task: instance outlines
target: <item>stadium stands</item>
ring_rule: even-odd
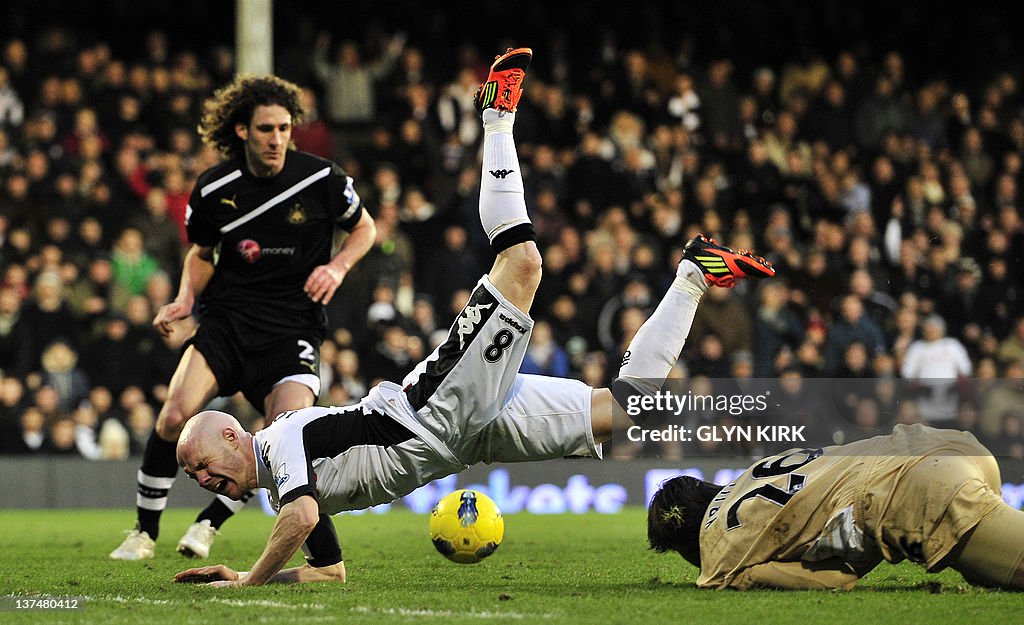
[[[550,330],[530,351],[530,366],[542,372],[557,369],[596,385],[607,385],[634,330],[671,280],[684,242],[698,231],[763,253],[780,271],[771,285],[712,291],[700,309],[679,373],[716,379],[729,377],[860,378],[879,382],[873,418],[858,426],[879,429],[917,420],[973,429],[995,453],[1024,459],[1024,391],[1009,383],[985,393],[993,379],[1024,377],[1024,118],[1019,53],[975,63],[983,51],[963,45],[959,56],[929,56],[920,36],[903,41],[863,32],[825,47],[810,25],[765,18],[771,3],[751,3],[778,37],[793,37],[793,46],[771,46],[760,37],[732,47],[699,30],[712,18],[704,15],[678,34],[656,27],[661,3],[647,2],[636,14],[655,33],[646,42],[626,32],[597,28],[581,46],[568,33],[527,42],[537,53],[516,127],[527,182],[527,199],[545,257],[545,277],[532,313]],[[202,101],[232,73],[230,47],[149,29],[103,38],[73,27],[34,23],[25,36],[0,33],[0,454],[65,453],[109,459],[140,451],[189,327],[165,341],[149,325],[155,310],[173,296],[185,246],[182,214],[195,176],[217,158],[194,134]],[[303,85],[318,108],[295,133],[296,144],[342,162],[378,223],[379,242],[342,286],[328,310],[335,331],[323,349],[324,404],[353,402],[377,379],[409,368],[426,354],[491,257],[475,215],[480,137],[470,99],[494,50],[469,38],[448,40],[427,28],[400,36],[406,24],[374,20],[366,35],[318,34],[309,15],[282,22],[277,50],[279,73]],[[905,356],[927,349],[929,324],[966,353],[966,366],[934,375],[976,379],[973,385],[950,386],[947,412],[885,405],[885,381],[897,377],[928,379],[928,367],[909,367]],[[650,445],[616,449],[616,457],[683,452]],[[354,101],[331,101],[327,95],[356,82],[367,89]],[[755,37],[753,18],[745,16],[730,34]],[[232,410],[259,426],[256,413],[231,397]],[[858,395],[849,414],[870,414]],[[666,25],[686,18],[666,7]],[[351,19],[369,19],[362,2]],[[328,65],[318,77],[315,56]]]

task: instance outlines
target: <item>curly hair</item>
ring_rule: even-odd
[[[232,83],[216,91],[204,104],[202,117],[198,129],[199,134],[205,144],[213,147],[226,157],[237,157],[243,154],[243,142],[235,133],[235,126],[240,123],[248,125],[251,121],[256,106],[281,105],[291,114],[293,126],[301,123],[304,112],[300,97],[301,90],[297,85],[277,77],[269,75],[259,76],[247,75],[237,77]]]
[[[662,553],[672,550],[677,551],[682,557],[700,569],[700,551],[699,538],[701,525],[706,511],[711,502],[724,486],[717,485],[686,476],[680,476],[665,482],[652,499],[648,511],[648,539],[651,550]]]

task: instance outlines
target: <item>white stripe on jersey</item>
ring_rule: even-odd
[[[237,179],[242,176],[242,172],[239,168],[232,172],[206,185],[200,189],[200,193],[201,197],[206,197],[209,193]]]
[[[295,194],[319,180],[328,176],[331,172],[331,167],[326,167],[292,186],[276,196],[265,202],[248,213],[220,228],[220,232],[224,234],[254,219]]]

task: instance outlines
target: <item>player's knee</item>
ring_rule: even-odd
[[[535,288],[539,285],[542,275],[542,257],[536,245],[532,242],[522,244],[508,250],[513,271],[517,282],[525,286],[531,286]]]
[[[178,406],[168,403],[162,409],[156,421],[155,428],[157,435],[166,440],[171,441],[176,441],[180,433],[186,422],[192,415],[186,415]]]

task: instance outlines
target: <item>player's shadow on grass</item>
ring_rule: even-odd
[[[859,585],[855,591],[890,593],[900,593],[925,591],[931,594],[967,594],[975,592],[988,592],[997,589],[988,589],[972,586],[965,581],[956,582],[922,581],[910,583],[893,579],[895,580],[882,580],[872,583]]]
[[[859,585],[851,591],[827,590],[811,590],[807,591],[771,589],[755,589],[754,592],[812,592],[816,593],[825,592],[855,592],[901,593],[924,592],[932,594],[965,594],[991,592],[1002,592],[997,589],[989,589],[972,586],[965,581],[945,581],[928,580],[909,583],[898,579],[883,579],[877,581]],[[639,585],[639,587],[655,590],[664,589],[702,590],[696,586],[695,580],[674,580],[666,579],[656,576]],[[626,584],[614,584],[610,586],[626,587]]]

